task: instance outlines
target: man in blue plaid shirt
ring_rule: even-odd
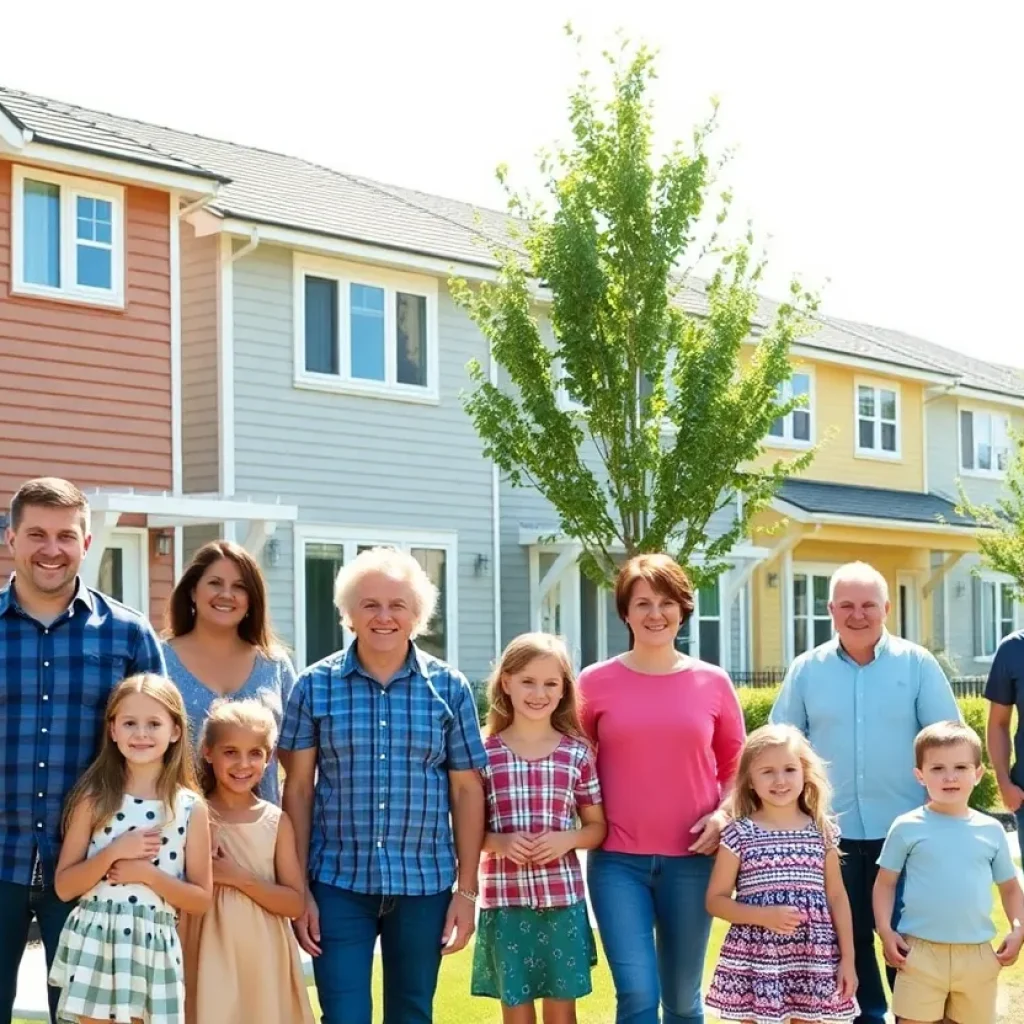
[[[324,1024],[371,1024],[371,980],[375,942],[381,939],[385,1024],[430,1024],[441,955],[463,949],[474,929],[479,859],[484,831],[484,797],[480,770],[486,763],[473,694],[464,676],[411,642],[426,629],[437,601],[438,591],[411,554],[379,548],[363,552],[338,575],[334,602],[355,639],[349,647],[308,668],[294,686],[283,721],[280,743],[281,761],[287,773],[283,803],[294,824],[301,861],[310,878],[306,910],[295,926],[300,943],[311,955]]]
[[[166,672],[158,640],[148,622],[138,613],[84,586],[77,574],[90,543],[88,502],[80,490],[68,481],[44,477],[24,484],[12,499],[6,540],[14,559],[15,572],[0,593],[0,1021],[11,1020],[19,967],[33,916],[38,921],[49,969],[61,930],[72,904],[59,901],[52,887],[60,843],[60,823],[65,796],[97,753],[109,691],[123,678],[139,672]],[[57,990],[49,989],[51,1019],[56,1022]]]

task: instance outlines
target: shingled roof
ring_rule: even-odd
[[[343,172],[292,156],[176,130],[0,87],[0,108],[33,134],[36,142],[108,155],[119,159],[194,174],[222,182],[216,200],[208,209],[221,216],[492,268],[495,244],[516,244],[508,230],[513,220],[505,213]],[[936,374],[973,388],[1024,398],[1024,373],[1000,365],[988,363],[904,333],[820,315],[815,332],[802,341],[809,347],[906,369]],[[708,311],[702,283],[694,279],[683,286],[676,300],[684,310],[699,315]],[[762,297],[756,319],[762,327],[771,322],[778,302]]]

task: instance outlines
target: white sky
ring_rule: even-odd
[[[1024,232],[1024,64],[1019,47],[1024,20],[1015,1],[975,0],[970,4],[900,0],[736,2],[732,0],[586,0],[460,0],[429,4],[288,1],[269,5],[211,0],[155,4],[96,0],[87,5],[51,0],[44,4],[8,2],[0,20],[0,83],[191,131],[290,153],[378,179],[494,206],[504,205],[493,168],[506,161],[518,183],[535,182],[535,151],[566,135],[566,99],[579,65],[561,28],[568,19],[593,47],[613,44],[617,28],[660,49],[656,117],[662,138],[688,137],[714,94],[723,102],[718,144],[739,147],[729,173],[740,211],[769,239],[772,266],[766,290],[781,295],[792,272],[821,287],[828,312],[903,330],[994,360],[1024,366],[1024,333],[1018,313]]]

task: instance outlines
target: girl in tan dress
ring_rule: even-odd
[[[290,922],[303,912],[305,891],[291,821],[278,807],[257,797],[255,791],[266,770],[276,741],[276,726],[271,711],[257,700],[215,701],[205,723],[200,744],[202,785],[208,800],[214,840],[213,905],[202,918],[182,918],[181,931],[185,950],[186,1022],[194,1024],[314,1024],[297,945]]]

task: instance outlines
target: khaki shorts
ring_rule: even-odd
[[[994,1024],[996,1017],[998,979],[1001,967],[990,944],[943,944],[912,937],[905,937],[910,949],[905,965],[898,971],[893,1000],[893,1012],[897,1017],[917,1022],[935,1022],[947,1018],[959,1024]]]

